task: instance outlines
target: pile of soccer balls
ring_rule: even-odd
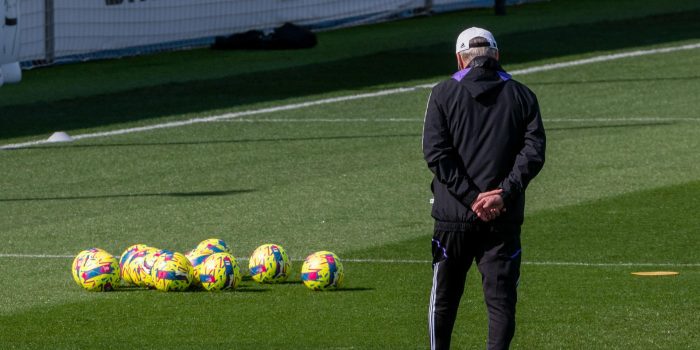
[[[76,283],[88,291],[110,291],[122,285],[140,287],[165,291],[183,291],[189,289],[203,289],[207,291],[214,291],[237,288],[242,279],[242,273],[237,261],[224,241],[220,239],[208,239],[199,243],[197,247],[185,254],[138,244],[128,247],[118,259],[103,249],[95,248],[82,251],[75,257],[72,266],[72,274]],[[255,250],[249,259],[249,271],[251,279],[259,283],[278,283],[287,280],[291,271],[291,261],[282,246],[274,244],[263,244]],[[342,264],[334,253],[326,251],[319,251],[308,256],[302,266],[301,279],[306,287],[313,290],[322,290],[340,288],[344,276]]]

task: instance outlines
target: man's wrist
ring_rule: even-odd
[[[469,208],[473,208],[472,207],[475,203],[476,202],[479,195],[479,191],[473,191],[474,190],[467,192],[467,193],[463,199],[463,204]]]
[[[504,190],[506,189],[501,188],[502,192],[499,194],[503,200],[504,206],[509,202],[511,195],[510,191]]]

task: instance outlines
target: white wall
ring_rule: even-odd
[[[106,57],[119,56],[121,51],[127,50],[125,54],[134,54],[131,49],[153,45],[167,45],[163,48],[183,47],[198,39],[209,40],[214,37],[255,29],[275,28],[286,22],[304,25],[342,26],[380,21],[399,15],[410,15],[412,10],[424,7],[426,0],[50,0],[20,0],[20,9],[22,19],[20,23],[21,39],[20,61],[42,60],[46,58],[46,47],[52,48],[56,58],[69,56],[73,59],[87,58],[96,53],[107,53]],[[493,5],[493,0],[433,0],[435,10],[475,7],[488,7]],[[53,12],[48,12],[54,23],[50,29],[45,24],[47,16],[44,7],[46,2],[53,3]],[[529,0],[508,0],[510,4]],[[15,2],[19,0],[0,0],[0,5],[4,1]],[[46,32],[50,41],[47,46]]]

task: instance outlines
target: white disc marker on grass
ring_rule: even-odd
[[[75,140],[69,135],[65,132],[60,131],[52,134],[47,140],[47,142],[51,143],[52,142],[71,142]]]

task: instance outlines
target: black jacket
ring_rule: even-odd
[[[479,193],[498,188],[502,188],[506,209],[493,223],[522,225],[524,214],[525,190],[529,182],[538,174],[544,163],[545,135],[536,95],[524,85],[512,79],[500,66],[496,60],[485,57],[476,57],[467,68],[454,74],[452,78],[442,82],[434,87],[428,101],[423,132],[423,150],[428,166],[435,176],[431,186],[434,198],[432,213],[438,230],[463,231],[471,224],[480,221],[470,208]]]

